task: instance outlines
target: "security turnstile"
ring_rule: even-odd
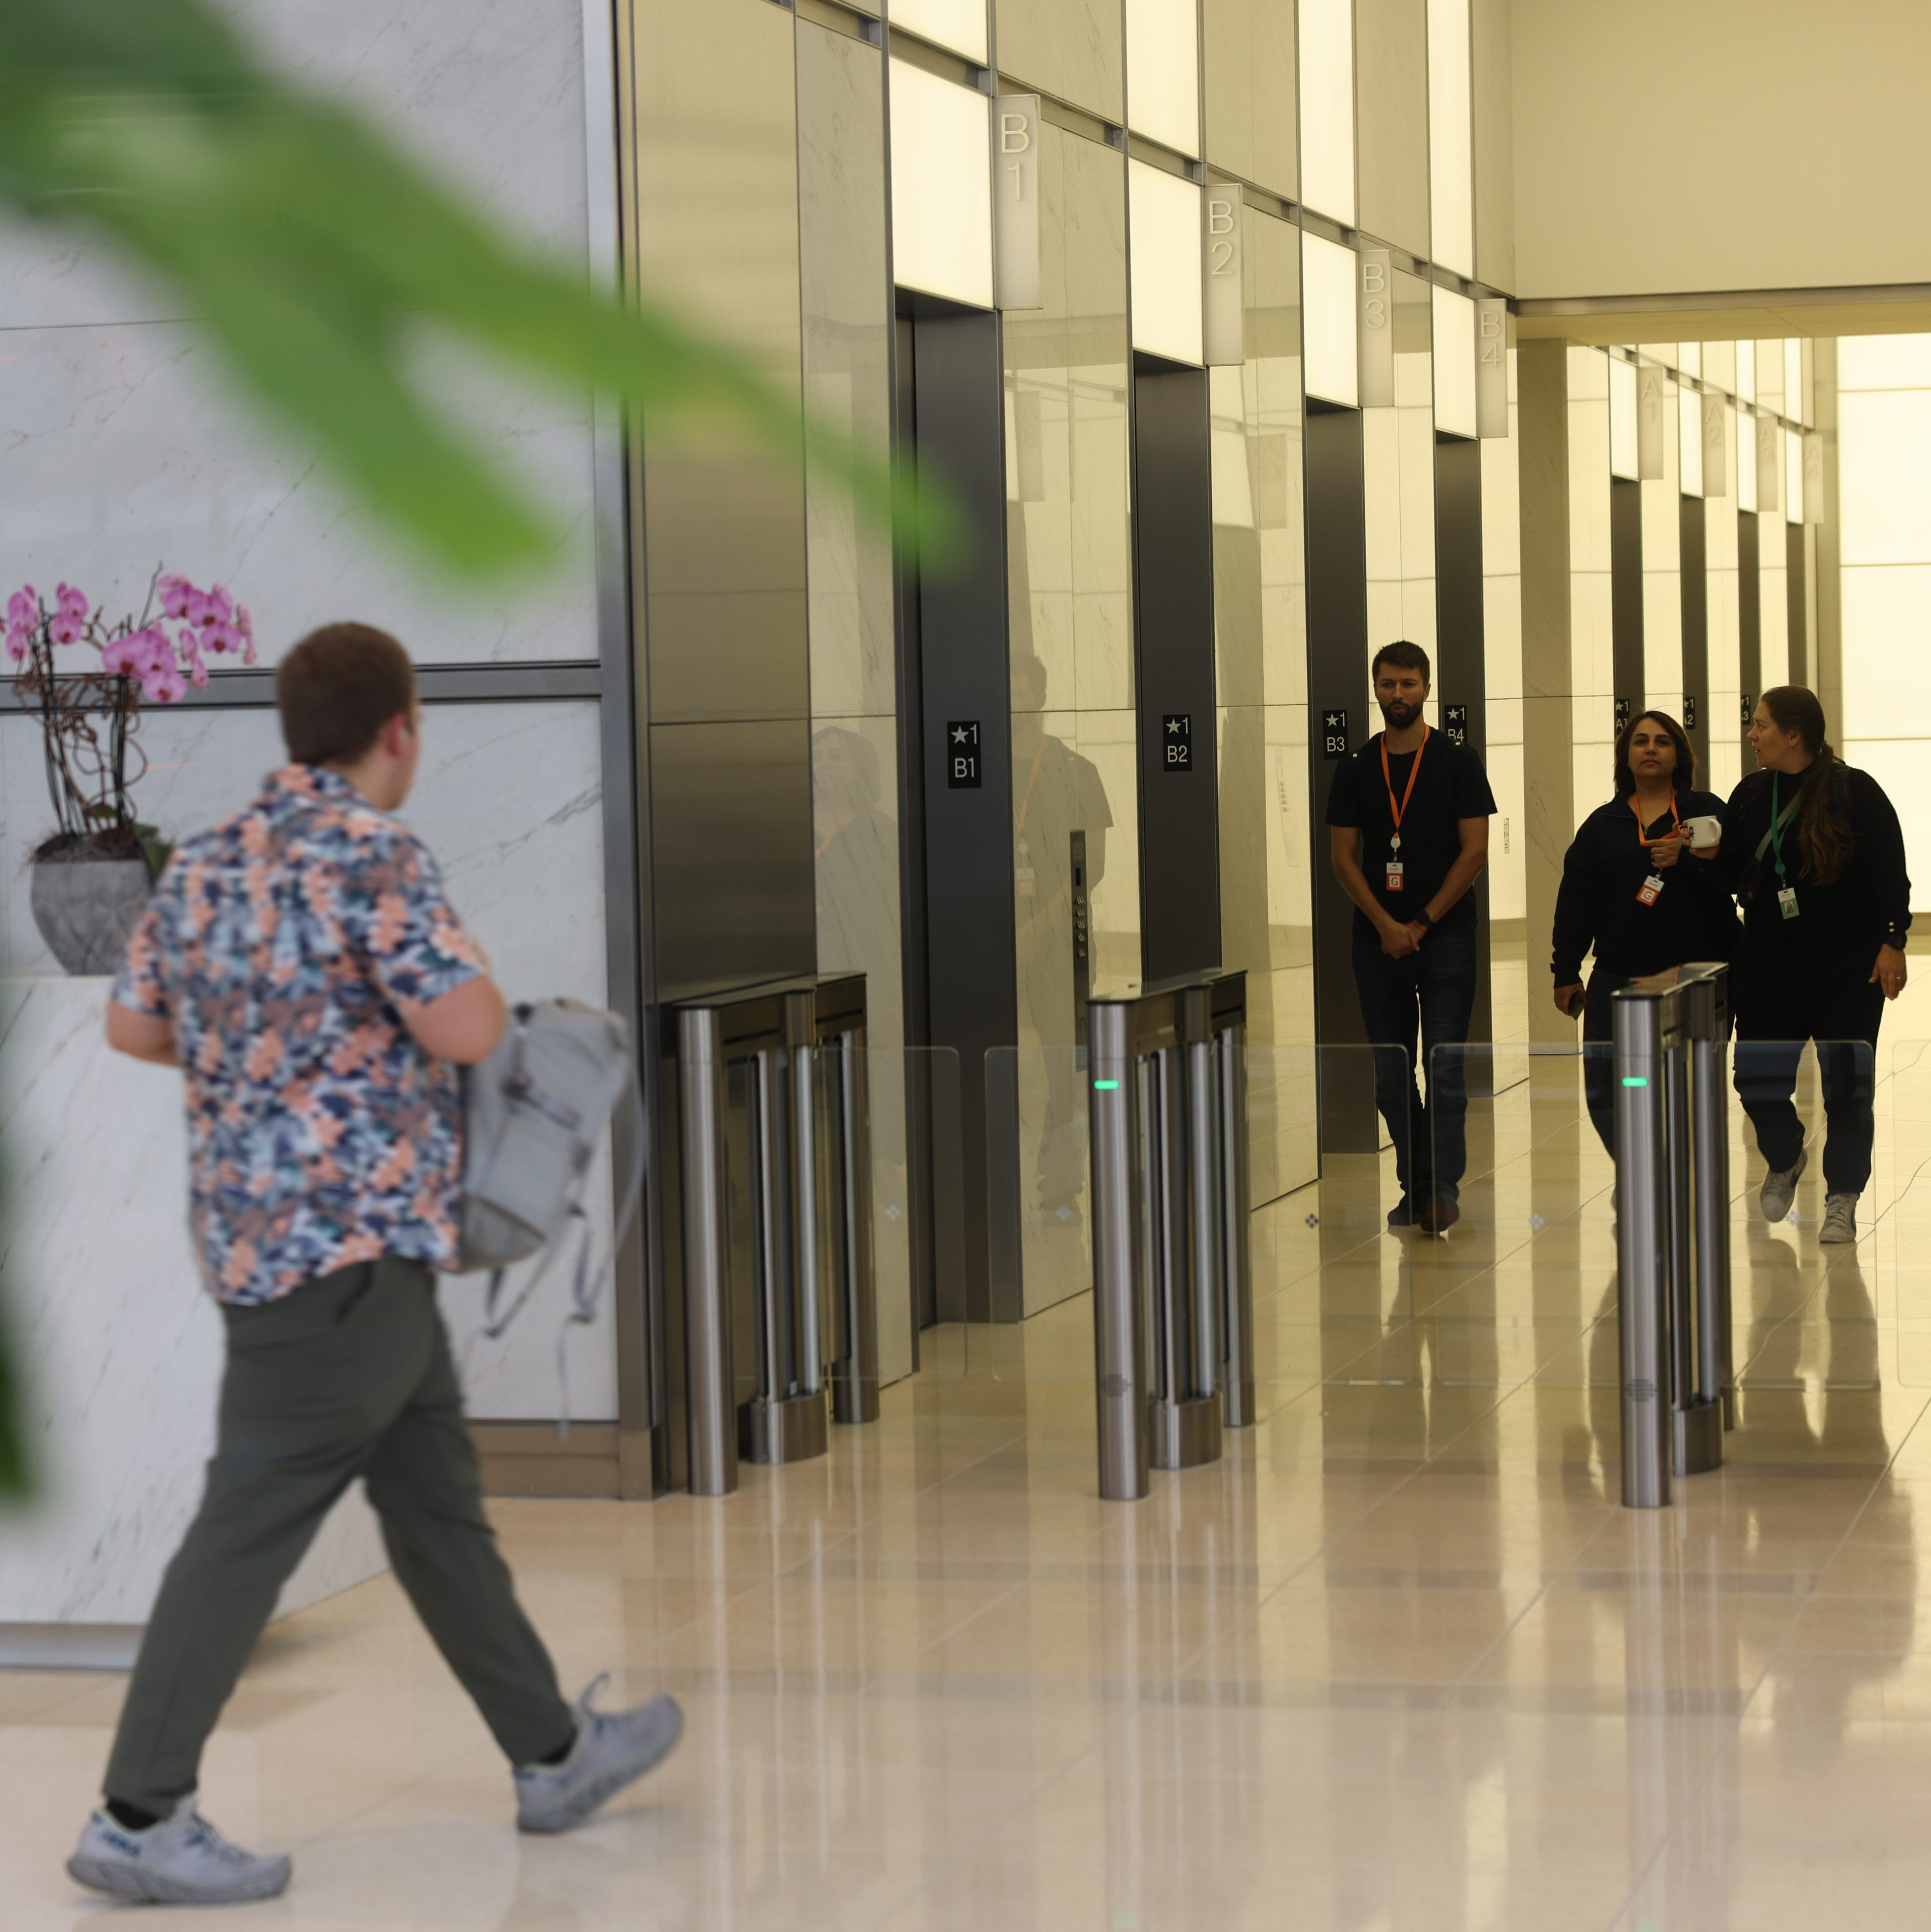
[[[1669,988],[1631,987],[1613,995],[1613,1066],[1618,1209],[1617,1235],[1621,1358],[1622,1500],[1627,1507],[1656,1508],[1669,1502],[1671,1476],[1697,1474],[1721,1466],[1723,1430],[1734,1426],[1727,1125],[1728,969],[1720,965],[1685,965]]]
[[[872,1421],[879,1414],[864,976],[850,974],[776,982],[681,1003],[673,1012],[680,1132],[680,1184],[690,1484],[693,1493],[717,1496],[737,1487],[739,1459],[777,1464],[824,1454],[827,1444],[826,1395],[838,1423]]]
[[[1093,994],[1087,1011],[1100,1495],[1107,1499],[1137,1499],[1147,1494],[1149,1466],[1180,1469],[1218,1459],[1223,1428],[1249,1425],[1254,1417],[1243,974],[1210,974]]]

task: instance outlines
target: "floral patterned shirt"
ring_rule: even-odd
[[[346,779],[321,768],[292,765],[271,774],[261,796],[238,815],[177,849],[133,938],[113,997],[125,1007],[172,1022],[185,1082],[190,1130],[191,1227],[208,1286],[220,1300],[241,1306],[273,1300],[337,1268],[387,1254],[444,1265],[454,1260],[462,1155],[457,1070],[428,1055],[406,1030],[394,1001],[433,1001],[482,971],[481,956],[445,898],[434,861],[405,826],[373,807]]]

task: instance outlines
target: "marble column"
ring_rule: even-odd
[[[1562,866],[1574,822],[1572,724],[1570,474],[1567,345],[1558,340],[1522,342],[1518,350],[1518,432],[1520,465],[1522,643],[1528,1038],[1532,1041],[1570,1042],[1576,1030],[1542,995],[1546,983],[1546,956]]]

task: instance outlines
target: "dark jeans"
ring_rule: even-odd
[[[1885,1002],[1881,987],[1869,982],[1876,954],[1810,961],[1792,969],[1742,962],[1736,970],[1735,1086],[1770,1169],[1783,1171],[1795,1165],[1804,1143],[1804,1125],[1792,1100],[1804,1043],[1816,1041],[1828,1130],[1822,1162],[1828,1193],[1860,1194],[1870,1178],[1874,1134],[1875,1049]]]
[[[480,1500],[478,1476],[430,1269],[415,1262],[389,1258],[343,1268],[263,1306],[223,1309],[229,1343],[215,1448],[199,1511],[166,1574],[147,1626],[103,1786],[108,1797],[160,1814],[196,1787],[200,1752],[286,1581],[334,1503],[358,1476],[379,1517],[398,1582],[514,1766],[533,1762],[569,1740],[574,1725],[545,1649],[520,1610]]]
[[[1405,1194],[1419,1204],[1435,1193],[1454,1199],[1466,1164],[1466,1054],[1452,1049],[1465,1044],[1476,993],[1478,952],[1475,932],[1430,932],[1416,953],[1397,959],[1382,953],[1378,938],[1355,932],[1352,962],[1367,1036],[1375,1046],[1376,1105],[1395,1145],[1399,1176]],[[1423,1093],[1417,1090],[1414,1062],[1418,1031],[1423,1057]]]
[[[1582,1034],[1585,1099],[1590,1118],[1612,1161],[1615,1155],[1615,1136],[1612,994],[1631,983],[1629,976],[1612,974],[1597,967],[1588,982],[1583,1017]]]

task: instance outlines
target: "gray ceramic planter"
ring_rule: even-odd
[[[31,905],[37,929],[64,970],[70,975],[112,974],[119,970],[128,940],[143,911],[152,886],[148,865],[142,857],[115,855],[38,856],[31,866]]]

